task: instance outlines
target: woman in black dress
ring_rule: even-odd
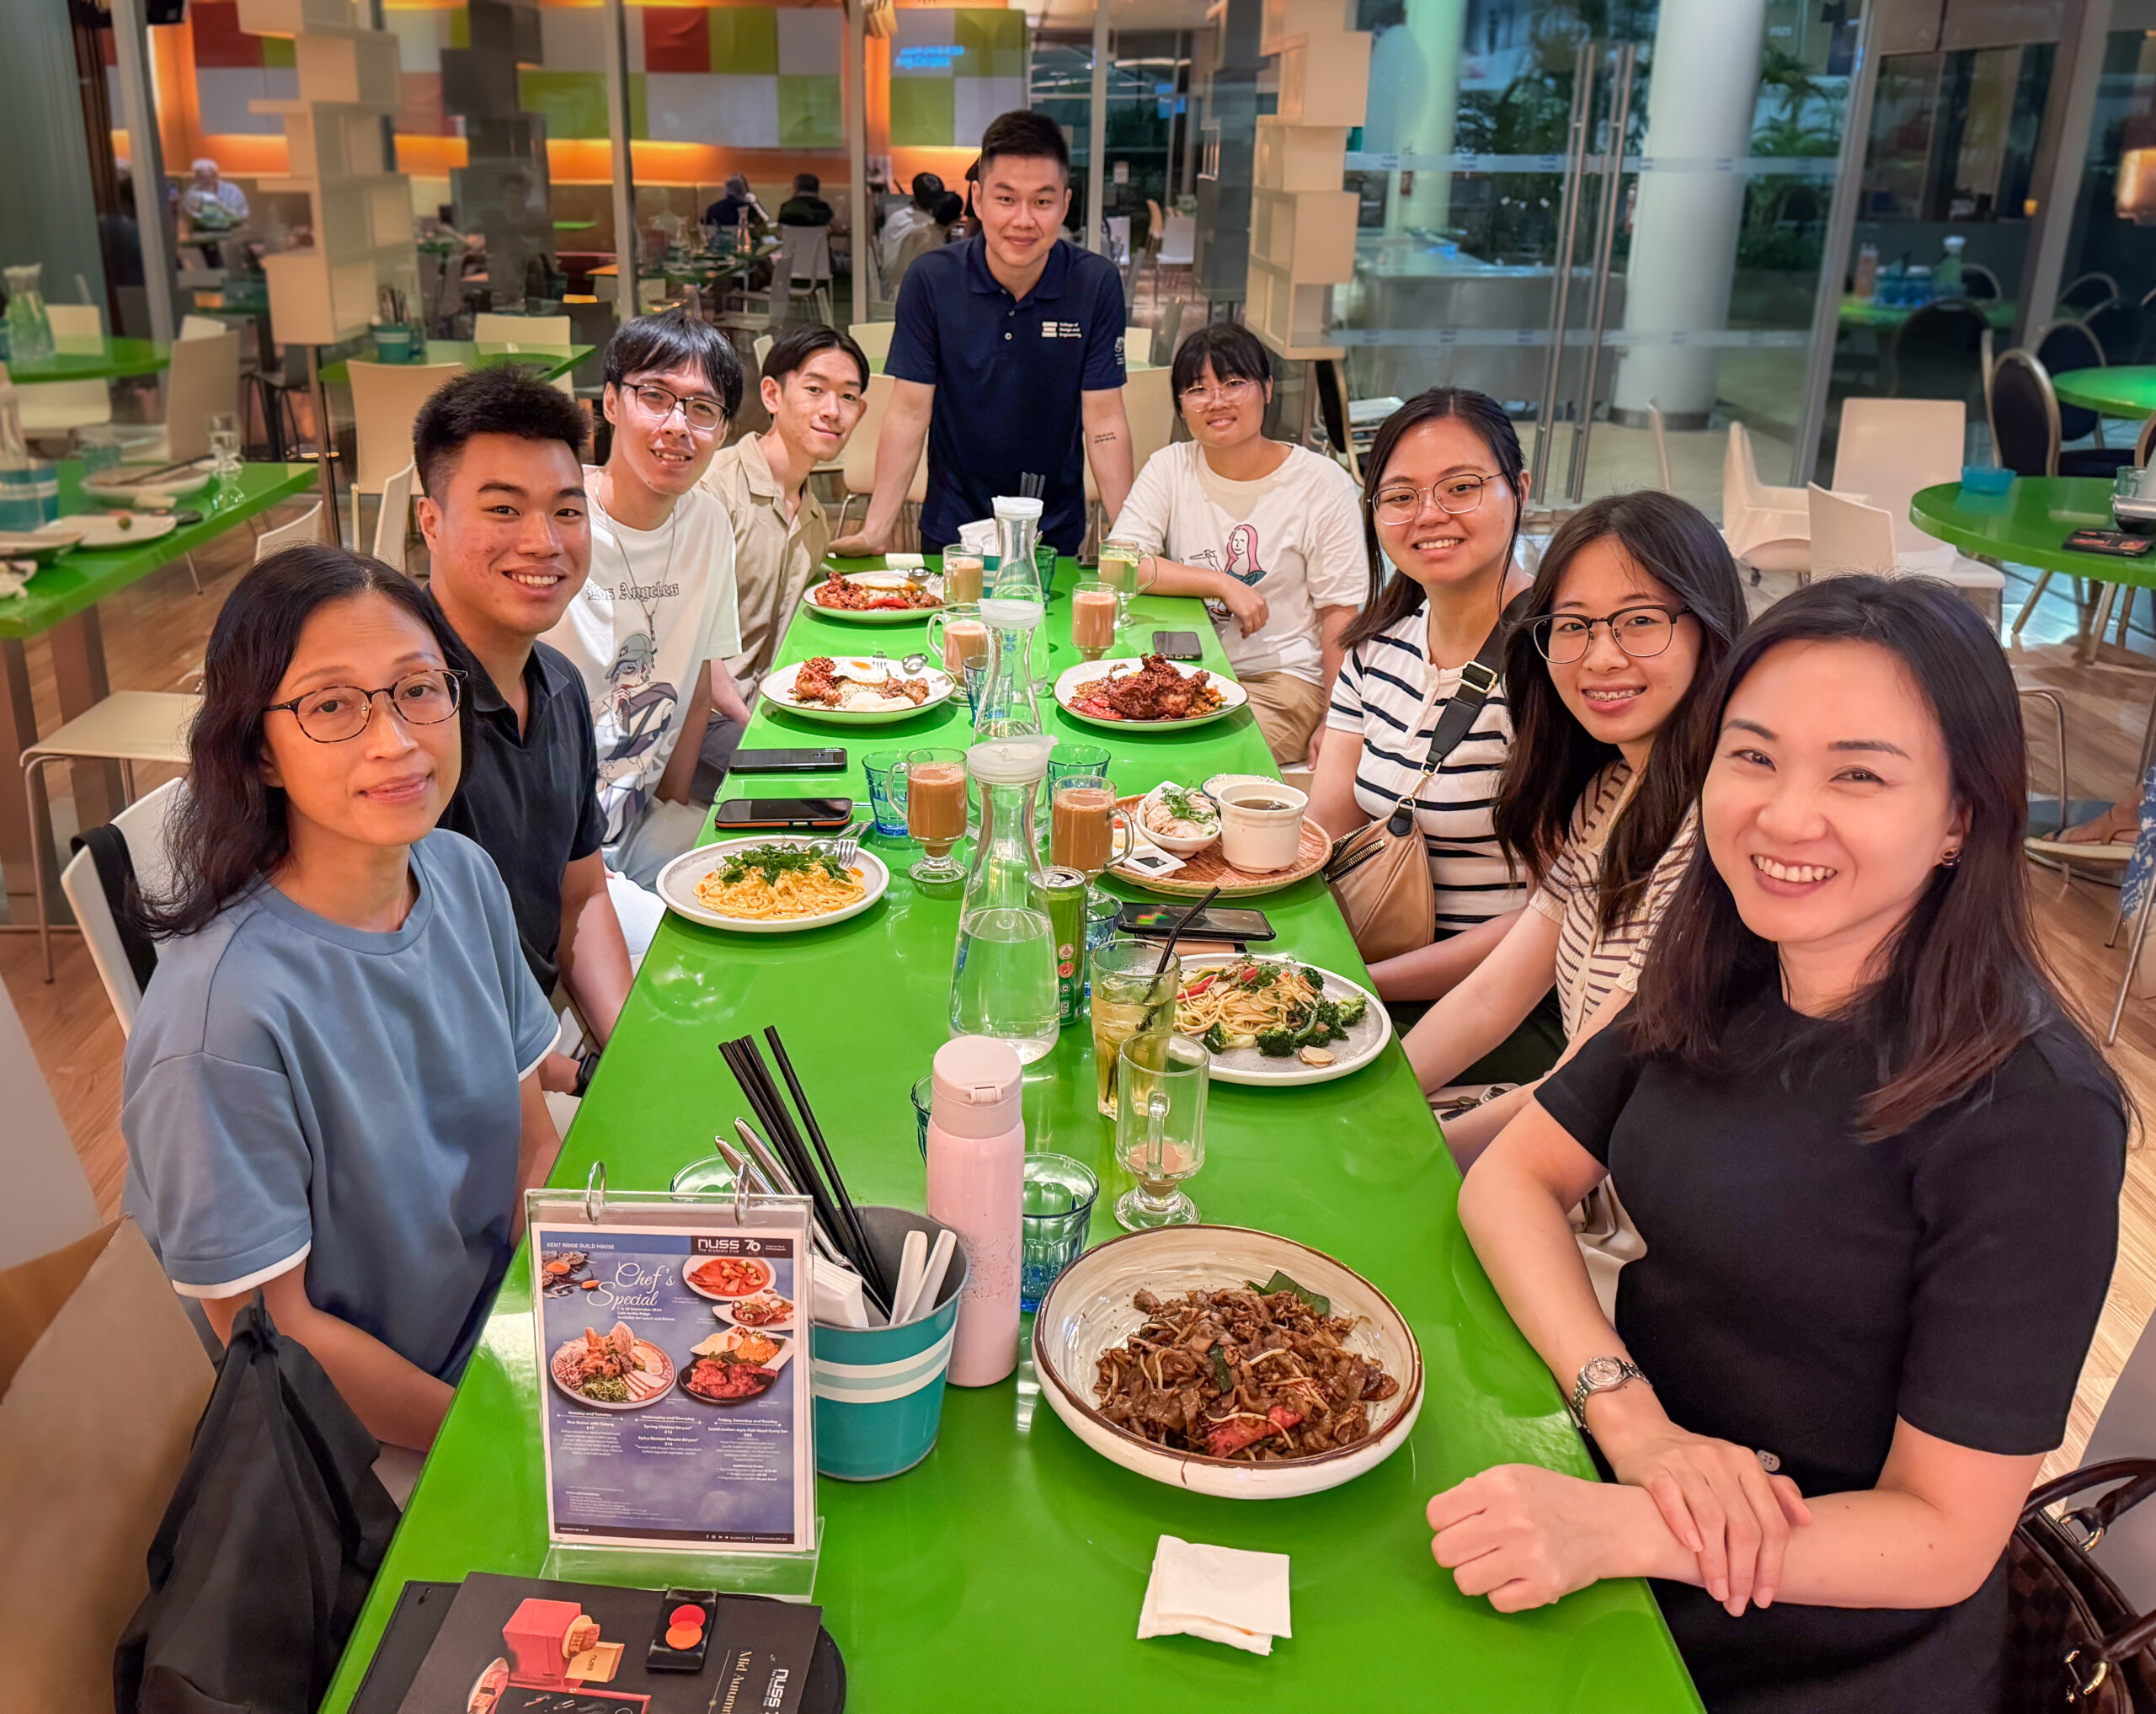
[[[1429,1503],[1434,1553],[1464,1591],[1507,1611],[1542,1605],[1606,1576],[1646,1575],[1710,1710],[1968,1711],[1994,1706],[2004,1624],[2004,1547],[2044,1454],[2058,1442],[2111,1273],[2127,1124],[2119,1091],[2092,1044],[2064,1009],[2033,944],[2021,849],[2026,759],[2011,670],[1982,621],[1943,584],[1848,577],[1799,590],[1748,630],[1720,676],[1696,854],[1653,943],[1631,1011],[1550,1078],[1470,1171],[1460,1197],[1461,1219],[1508,1311],[1553,1370],[1612,1482],[1593,1483],[1529,1466],[1488,1470]],[[1647,1249],[1620,1278],[1614,1328],[1599,1311],[1565,1215],[1607,1172],[1618,1179]]]

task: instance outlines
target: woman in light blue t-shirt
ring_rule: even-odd
[[[128,1045],[121,1119],[131,1157],[125,1197],[179,1292],[199,1300],[221,1338],[259,1288],[279,1329],[309,1348],[369,1428],[383,1442],[424,1450],[436,1433],[521,1225],[520,1191],[543,1180],[559,1145],[532,1073],[553,1042],[557,1023],[521,958],[507,892],[479,846],[435,825],[457,788],[468,710],[440,624],[415,586],[386,565],[337,548],[307,545],[265,559],[234,589],[211,635],[188,784],[170,828],[174,890],[145,910],[147,926],[166,939]]]

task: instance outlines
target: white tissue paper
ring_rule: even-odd
[[[959,527],[959,544],[962,551],[985,556],[996,552],[997,540],[995,521],[991,517],[963,524]]]
[[[0,599],[8,599],[25,592],[29,577],[36,569],[35,562],[28,560],[18,562],[0,560]]]
[[[811,1256],[812,1320],[822,1325],[859,1330],[867,1330],[872,1325],[862,1294],[862,1281],[851,1269],[819,1256]]]
[[[1160,1539],[1139,1619],[1138,1638],[1181,1633],[1220,1642],[1261,1655],[1269,1655],[1273,1638],[1291,1637],[1289,1556],[1187,1542],[1164,1534]]]

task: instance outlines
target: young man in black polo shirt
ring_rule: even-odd
[[[886,552],[926,439],[929,476],[920,531],[927,551],[940,552],[965,522],[990,516],[994,497],[1019,494],[1024,473],[1043,480],[1043,539],[1073,555],[1086,536],[1085,461],[1089,459],[1108,516],[1118,514],[1133,482],[1132,441],[1123,403],[1124,305],[1120,275],[1106,257],[1075,248],[1059,236],[1070,200],[1068,149],[1059,126],[1042,114],[1021,110],[997,117],[983,136],[975,206],[981,234],[921,254],[903,278],[886,371],[897,382],[880,432],[873,495],[862,531],[831,544],[835,554],[861,555]]]
[[[416,462],[425,492],[416,509],[431,555],[430,593],[464,650],[456,665],[469,675],[473,739],[459,789],[440,824],[472,838],[491,855],[510,894],[524,955],[535,978],[549,994],[560,980],[600,1044],[609,1038],[631,983],[631,963],[600,849],[604,826],[596,793],[597,755],[587,697],[577,668],[540,638],[584,584],[591,559],[590,524],[581,456],[588,421],[579,406],[527,370],[513,366],[465,372],[445,383],[419,409],[414,428]],[[563,1092],[578,1087],[578,1064],[558,1053],[542,1069],[542,1087]]]

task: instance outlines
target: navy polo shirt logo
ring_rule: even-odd
[[[1075,323],[1044,320],[1040,323],[1042,337],[1050,339],[1060,338],[1079,339],[1084,337],[1082,325]]]

